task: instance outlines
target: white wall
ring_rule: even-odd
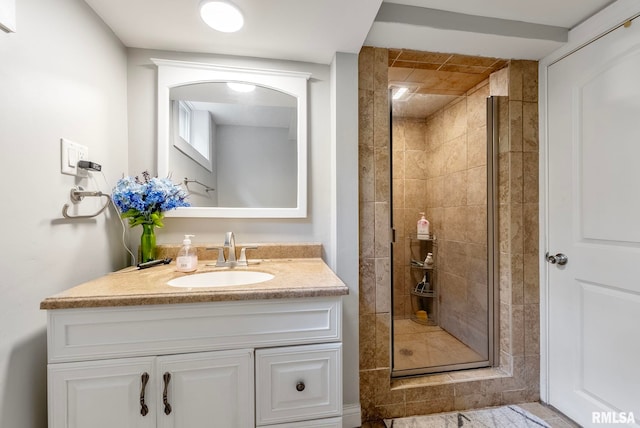
[[[332,236],[333,258],[328,260],[329,264],[350,290],[349,295],[343,299],[343,331],[344,357],[343,361],[344,383],[343,391],[345,404],[356,408],[345,408],[345,426],[359,426],[359,255],[358,136],[358,58],[357,54],[337,53],[331,65],[331,122],[332,178],[331,186],[332,196]]]
[[[225,125],[217,125],[216,168],[218,184],[218,197],[219,207],[280,207],[295,208],[297,204],[297,141],[288,140],[289,128]]]
[[[89,188],[96,188],[94,182],[60,174],[60,138],[64,137],[88,146],[91,159],[101,164],[111,185],[127,167],[126,53],[124,48],[82,0],[21,0],[17,3],[17,34],[0,33],[0,143],[0,183],[2,194],[0,268],[3,276],[0,285],[0,426],[8,428],[46,428],[46,313],[39,310],[39,303],[44,298],[89,279],[123,267],[127,260],[119,241],[120,227],[112,212],[89,221],[66,221],[61,219],[62,205],[69,201],[69,189],[77,183]],[[97,181],[103,191],[110,191],[99,175]],[[87,201],[83,208],[94,209],[94,201]]]

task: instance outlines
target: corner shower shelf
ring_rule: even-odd
[[[428,291],[420,291],[412,290],[411,293],[412,295],[420,297],[434,298],[438,296],[437,295],[436,292],[432,290]]]
[[[420,272],[418,280],[423,278],[430,284],[426,291],[418,285],[413,288],[410,292],[411,302],[411,308],[410,319],[415,322],[420,324],[434,326],[438,325],[438,297],[437,293],[436,264],[426,267],[422,261],[428,252],[432,252],[437,260],[437,244],[435,235],[429,235],[429,237],[419,237],[415,233],[408,236],[411,254],[409,261],[410,269],[415,272]],[[415,275],[412,275],[415,281]]]

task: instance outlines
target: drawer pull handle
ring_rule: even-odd
[[[145,391],[149,378],[149,374],[145,371],[141,376],[141,380],[140,403],[140,412],[142,416],[146,416],[149,412],[148,407],[145,402]]]
[[[296,385],[296,390],[300,392],[304,391],[305,387],[305,386],[304,382],[298,382]]]
[[[164,412],[167,416],[168,415],[170,414],[172,410],[171,406],[168,401],[168,386],[171,379],[171,376],[169,372],[165,372],[163,376],[164,384],[163,396]]]

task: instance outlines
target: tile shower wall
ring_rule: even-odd
[[[359,136],[360,180],[360,394],[363,422],[388,418],[472,408],[482,406],[537,400],[539,395],[539,322],[537,265],[538,261],[537,244],[538,229],[537,156],[538,147],[537,124],[537,63],[528,61],[511,61],[509,65],[509,99],[503,102],[500,131],[499,177],[500,229],[500,367],[394,380],[390,376],[391,281],[390,277],[389,208],[389,116],[387,82],[388,53],[386,49],[363,47],[359,59],[359,87],[360,131]],[[439,227],[436,214],[433,227]]]
[[[437,276],[440,308],[439,315],[439,325],[480,354],[486,357],[489,344],[489,337],[487,325],[487,298],[488,294],[487,275],[487,237],[486,220],[487,216],[486,167],[486,99],[489,95],[489,83],[488,79],[460,98],[429,117],[427,121],[427,161],[428,181],[427,214],[434,224],[433,232],[438,238]]]
[[[408,237],[412,234],[416,235],[416,223],[420,217],[418,212],[426,212],[428,165],[426,146],[426,120],[393,118],[392,122],[392,164],[393,226],[396,234],[393,246],[393,317],[397,319],[408,319],[413,311],[410,292],[421,278],[421,271],[410,268],[409,262],[413,255],[416,259],[419,254],[412,254]],[[414,246],[414,252],[419,251]]]

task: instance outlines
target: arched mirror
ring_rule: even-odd
[[[306,217],[307,155],[307,128],[306,93],[309,74],[296,72],[249,69],[198,63],[153,59],[158,68],[158,175],[172,177],[173,182],[182,182],[189,192],[192,207],[167,212],[168,216],[183,217],[271,218]]]

